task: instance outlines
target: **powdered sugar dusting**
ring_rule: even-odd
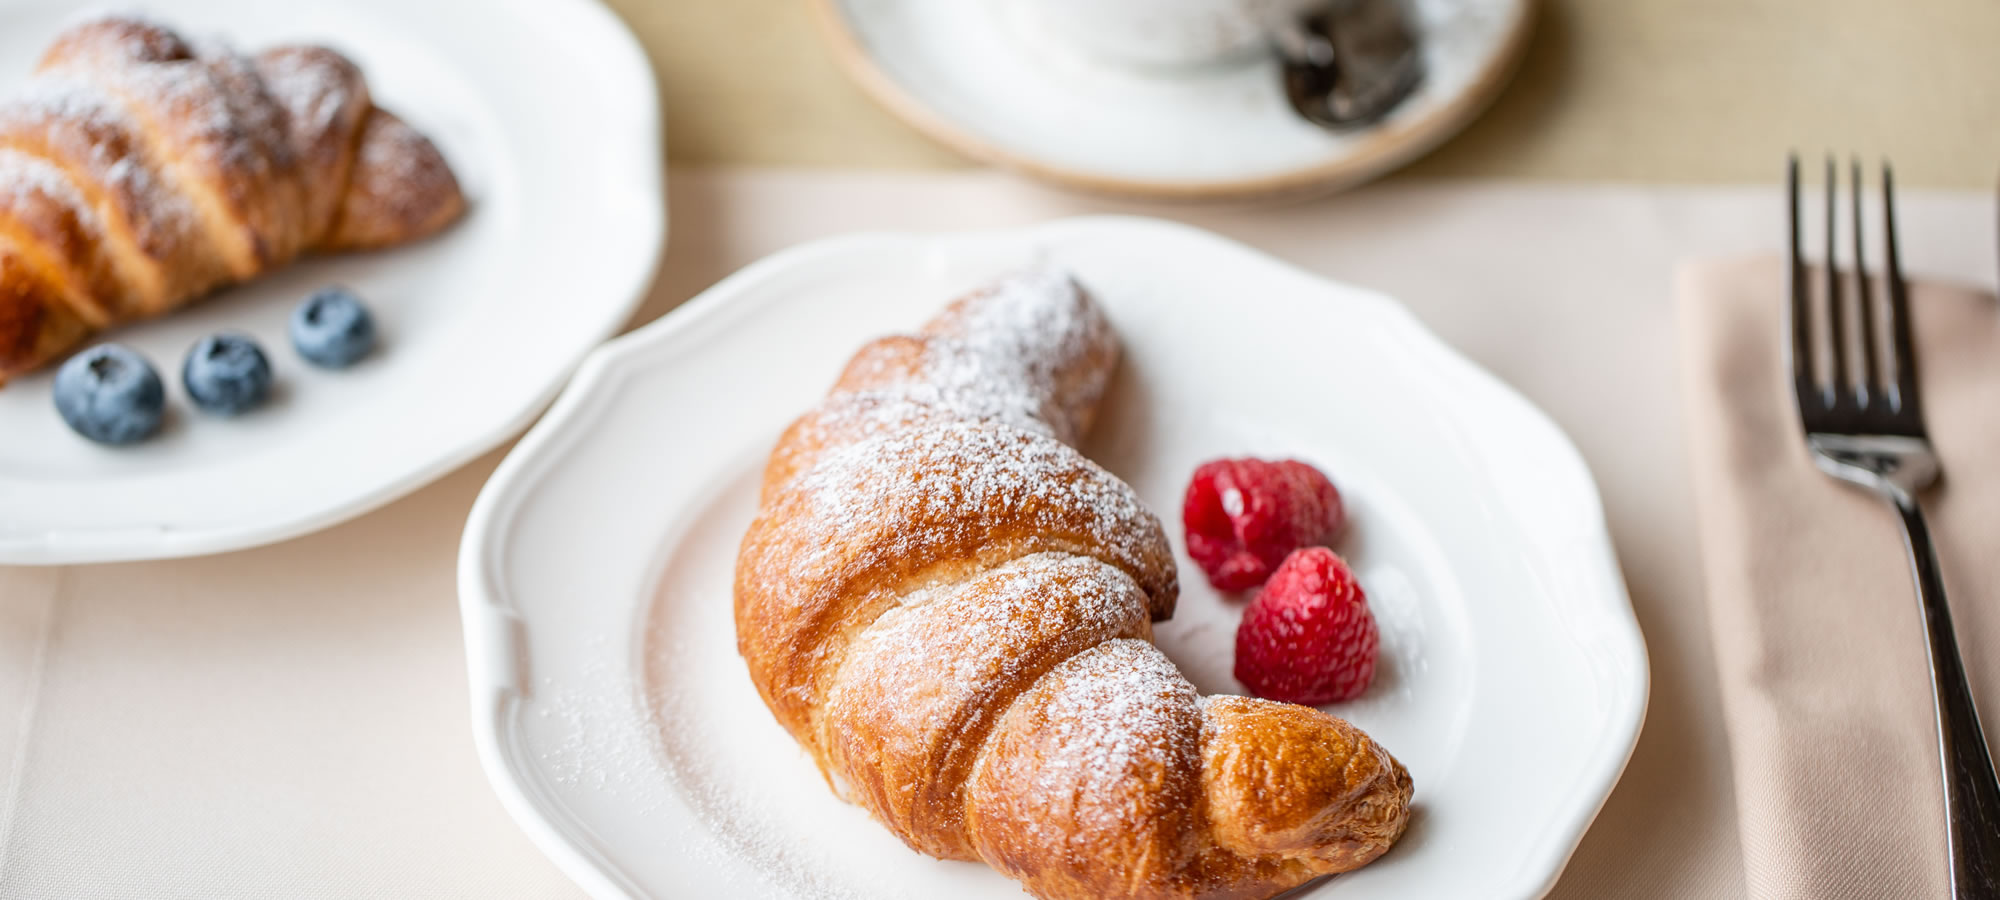
[[[353,99],[353,83],[340,66],[328,63],[322,56],[301,48],[263,54],[257,62],[270,96],[290,115],[292,134],[297,135],[318,135],[334,127],[340,114]],[[309,144],[309,139],[299,139],[301,145]]]
[[[975,545],[994,529],[1058,539],[1055,547],[1100,557],[1155,593],[1154,609],[1172,608],[1171,558],[1161,526],[1132,489],[1063,442],[1086,422],[1105,388],[1116,353],[1115,337],[1087,294],[1065,272],[1036,270],[1010,276],[955,302],[923,328],[914,366],[904,343],[873,344],[841,379],[859,390],[836,391],[777,454],[780,458],[827,443],[781,493],[795,499],[764,510],[788,510],[774,525],[788,537],[770,545],[786,551],[744,557],[753,584],[808,584],[838,574],[861,548],[890,559],[924,553],[927,547]],[[809,653],[838,656],[843,647],[814,647]],[[788,603],[791,590],[780,590],[769,602]],[[926,586],[903,585],[905,594]]]
[[[97,32],[95,40],[107,41],[114,57],[139,60],[154,60],[184,55],[189,51],[165,23],[145,12],[127,9],[83,8],[72,15],[61,30],[65,33],[89,29]]]
[[[1048,659],[1050,647],[1080,647],[1141,629],[1148,620],[1145,595],[1131,578],[1117,568],[1091,558],[1056,552],[1029,554],[986,571],[975,579],[921,588],[902,596],[899,610],[884,616],[860,639],[868,654],[888,654],[888,660],[926,656],[931,664],[920,671],[899,670],[877,655],[860,661],[870,677],[858,683],[843,674],[842,685],[827,698],[830,719],[844,720],[850,706],[864,707],[902,724],[903,732],[884,736],[918,753],[939,744],[981,741],[1005,708],[984,708],[998,695],[1010,696],[1059,660]]]
[[[1037,743],[1043,749],[1032,790],[1043,797],[1077,796],[1076,819],[1087,827],[1114,830],[1142,819],[1131,790],[1135,779],[1146,780],[1146,772],[1197,771],[1199,763],[1198,693],[1168,658],[1148,642],[1121,638],[1101,644],[1069,660],[1047,676],[1058,688],[1043,701],[1044,727],[1054,733]],[[1049,846],[1060,845],[1067,836],[1058,834]]]
[[[357,181],[379,186],[394,198],[407,198],[403,201],[418,211],[427,208],[420,200],[456,190],[456,179],[433,142],[408,124],[378,109],[369,117],[355,165]]]
[[[705,685],[702,692],[685,689],[675,677],[686,674],[668,663],[697,658],[714,650],[705,643],[697,647],[686,631],[656,632],[647,649],[648,682],[646,724],[652,731],[654,776],[674,785],[680,798],[693,810],[705,833],[659,836],[701,863],[725,863],[746,858],[755,862],[757,877],[737,880],[733,896],[758,896],[770,893],[773,885],[790,896],[820,900],[860,900],[861,896],[819,876],[830,866],[812,842],[798,840],[779,823],[786,820],[786,807],[776,797],[747,798],[740,786],[743,776],[728,769],[724,760],[688,750],[687,744],[708,747],[715,731],[740,729],[755,713],[756,694],[746,681],[737,692]],[[809,761],[801,758],[782,761],[795,764],[789,774],[812,769]],[[767,721],[765,738],[783,740],[783,732]],[[738,865],[714,865],[712,872],[733,874],[742,870]],[[712,611],[681,608],[676,612],[701,617]],[[788,773],[763,773],[781,780]],[[728,624],[718,624],[724,637]],[[665,603],[654,614],[666,612]],[[714,637],[705,630],[700,638]]]
[[[952,621],[953,637],[976,651],[952,655],[943,676],[958,684],[1016,675],[1025,661],[1019,651],[1045,637],[1037,627],[1046,617],[1041,608],[1056,602],[1064,606],[1062,621],[1070,629],[1093,634],[1114,634],[1131,623],[1145,619],[1145,598],[1134,581],[1115,567],[1090,559],[1063,553],[1036,553],[1014,560],[992,573],[1006,580],[1001,589],[986,596],[981,607]]]
[[[952,305],[924,329],[929,341],[921,380],[955,405],[981,417],[1013,421],[1026,414],[1046,422],[1056,437],[1070,443],[1080,439],[1085,422],[1080,420],[1095,405],[1110,374],[1109,356],[1115,346],[1107,323],[1075,279],[1056,269],[1036,269],[1012,275]]]
[[[812,524],[834,535],[880,530],[891,522],[921,522],[940,527],[972,528],[1005,520],[1025,529],[1051,531],[1074,527],[1077,510],[1088,510],[1087,535],[1119,562],[1131,564],[1155,555],[1163,532],[1133,490],[1070,447],[1051,438],[997,423],[947,422],[924,428],[890,431],[837,449],[822,459],[796,486],[814,513]],[[807,568],[816,568],[822,557],[847,549],[839,540],[816,543],[804,561]]]
[[[45,142],[51,160],[79,169],[79,176],[94,178],[111,207],[97,209],[102,216],[128,223],[142,250],[156,259],[172,258],[190,239],[198,221],[186,196],[166,183],[148,160],[137,136],[139,127],[124,106],[99,86],[58,72],[40,75],[0,103],[0,130]],[[22,152],[40,154],[44,149],[16,143]],[[87,209],[92,205],[85,201],[76,208]]]
[[[136,157],[124,156],[102,170],[104,186],[116,196],[129,199],[125,205],[131,214],[135,233],[142,248],[156,259],[170,259],[187,243],[196,239],[197,214],[186,195],[173,189],[149,166]]]
[[[619,790],[651,782],[660,775],[649,736],[641,727],[646,720],[633,712],[640,700],[632,695],[633,674],[627,670],[611,642],[601,635],[590,639],[575,681],[558,686],[548,677],[541,681],[541,696],[532,707],[540,718],[551,720],[557,728],[556,740],[538,754],[558,783],[602,790]],[[658,800],[650,799],[635,806],[642,812],[654,809]]]
[[[9,164],[12,200],[39,199],[40,208],[17,214],[59,224],[71,257],[85,244],[104,248],[97,259],[73,262],[91,275],[90,300],[109,310],[100,326],[141,314],[158,314],[224,284],[264,273],[319,245],[357,250],[399,244],[443,227],[463,208],[455,179],[429,140],[385,112],[371,108],[358,70],[330,49],[296,48],[271,62],[276,75],[268,80],[257,62],[218,39],[185,40],[173,30],[140,16],[90,12],[54,39],[30,81],[0,101],[0,148],[45,160],[55,171]],[[332,241],[328,231],[343,203],[359,199],[356,228]],[[55,205],[78,211],[73,220],[49,217]],[[305,127],[295,130],[293,106]]]
[[[822,459],[802,486],[828,524],[841,530],[862,524],[869,511],[915,501],[952,520],[1018,499],[1052,511],[1080,504],[1099,513],[1098,520],[1129,524],[1152,519],[1131,490],[1068,447],[1083,413],[1094,407],[1108,379],[1113,343],[1108,324],[1073,278],[1056,270],[1034,270],[1010,276],[951,305],[925,327],[922,361],[914,377],[899,379],[877,370],[849,374],[876,388],[832,394],[822,405],[817,427],[853,440]],[[1081,468],[1091,477],[1071,477]],[[1117,533],[1094,535],[1115,541]],[[900,475],[920,471],[914,481]]]
[[[217,133],[237,152],[249,152],[255,157],[254,164],[267,164],[281,171],[297,163],[287,127],[288,114],[269,93],[268,85],[251,58],[218,41],[204,44],[202,58],[215,77],[216,94],[228,119],[228,125]]]
[[[1010,276],[953,304],[923,330],[923,352],[914,372],[891,371],[888,357],[862,357],[847,379],[870,386],[860,391],[834,393],[822,412],[836,425],[855,410],[880,414],[861,425],[891,424],[940,412],[961,418],[999,421],[1073,442],[1079,437],[1083,418],[1102,392],[1115,346],[1108,325],[1080,287],[1068,275],[1052,270],[1034,270]]]
[[[221,92],[217,91],[204,72],[203,62],[191,59],[152,63],[138,63],[105,75],[123,91],[128,92],[134,101],[145,105],[156,120],[171,120],[175,129],[184,128],[196,135],[212,139],[226,137],[235,126],[230,109]]]
[[[153,133],[160,165],[179,172],[184,188],[213,191],[230,215],[243,216],[265,241],[285,236],[277,224],[260,211],[291,196],[272,187],[274,179],[293,177],[297,165],[281,112],[266,94],[251,62],[219,42],[202,42],[198,58],[135,63],[93,74],[129,103]],[[289,259],[289,253],[277,253],[278,259]]]
[[[1027,740],[1051,755],[1025,794],[1076,807],[1070,825],[1059,814],[1021,826],[1050,829],[1045,846],[1062,848],[1075,821],[1107,830],[1157,812],[1169,781],[1182,785],[1199,768],[1196,691],[1146,638],[1150,617],[1171,611],[1175,582],[1163,528],[1132,489],[1070,446],[1088,425],[1115,366],[1117,347],[1108,323],[1081,287],[1062,271],[1038,270],[1013,275],[950,305],[913,339],[888,339],[869,345],[843,375],[840,387],[790,433],[773,458],[779,487],[770,486],[740,564],[738,602],[753,610],[783,610],[883,561],[922,569],[941,547],[978,558],[941,561],[927,581],[895,585],[894,605],[863,597],[834,609],[879,619],[813,633],[812,641],[768,656],[759,630],[738,634],[766,696],[820,698],[819,735],[803,737],[840,783],[915,846],[953,855],[966,851],[954,836],[971,761],[994,759],[999,741]],[[979,549],[1026,535],[1035,552],[1005,560]],[[829,685],[798,680],[808,670],[832,672]],[[844,660],[834,670],[819,669],[821,659]]]
[[[823,429],[866,437],[915,426],[933,419],[948,418],[997,421],[1027,431],[1056,437],[1053,428],[1042,419],[1038,399],[1029,391],[996,390],[980,392],[951,391],[929,382],[913,382],[886,389],[848,392],[833,395],[821,406],[817,423]]]
[[[99,133],[112,129],[126,131],[133,127],[131,117],[97,85],[56,72],[39,76],[12,93],[5,99],[6,115],[15,121],[68,122],[90,132]]]
[[[59,168],[41,159],[8,149],[0,149],[0,210],[28,205],[36,195],[61,205],[72,211],[81,227],[94,231],[101,226],[95,212],[70,178]]]

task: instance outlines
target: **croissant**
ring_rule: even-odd
[[[50,362],[106,327],[168,312],[223,285],[244,281],[287,264],[303,253],[370,249],[404,243],[436,232],[461,215],[465,203],[448,164],[428,139],[372,102],[360,69],[335,51],[311,46],[276,47],[251,59],[218,46],[192,44],[165,27],[132,17],[103,17],[80,23],[58,36],[23,89],[0,103],[0,382]]]
[[[762,699],[844,799],[862,806],[913,849],[939,858],[985,862],[1042,898],[1259,898],[1373,861],[1403,833],[1413,787],[1405,768],[1357,727],[1310,707],[1232,696],[1201,696],[1150,640],[1152,623],[1170,617],[1177,599],[1176,565],[1161,525],[1129,487],[1070,446],[1088,429],[1119,354],[1112,328],[1085,291],[1065,274],[1031,271],[955,301],[915,335],[879,338],[853,357],[827,398],[785,430],[766,467],[759,510],[740,547],[733,590],[738,647]]]

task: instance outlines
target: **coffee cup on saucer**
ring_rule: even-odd
[[[1285,61],[1313,16],[1326,12],[1345,22],[1359,0],[813,0],[837,54],[862,87],[911,125],[972,157],[1090,192],[1160,199],[1250,199],[1299,196],[1356,184],[1423,153],[1471,120],[1497,94],[1526,45],[1536,0],[1396,0],[1412,33],[1422,37],[1422,84],[1379,126],[1339,132],[1306,119],[1291,101]]]

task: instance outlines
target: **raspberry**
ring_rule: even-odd
[[[1234,676],[1258,697],[1311,705],[1354,699],[1364,692],[1374,676],[1379,646],[1379,633],[1360,586],[1344,561],[1325,547],[1311,547],[1294,552],[1281,563],[1246,611],[1237,631]]]
[[[1187,551],[1219,591],[1242,591],[1259,587],[1286,555],[1300,548],[1332,540],[1344,523],[1344,508],[1338,491],[1322,472],[1305,463],[1291,460],[1273,462],[1248,458],[1215,460],[1201,465],[1195,472],[1184,496],[1183,517]]]

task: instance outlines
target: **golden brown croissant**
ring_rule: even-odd
[[[742,544],[734,582],[738,645],[762,698],[844,798],[863,806],[912,848],[942,858],[985,861],[1042,898],[1256,898],[1368,863],[1385,851],[1406,827],[1412,786],[1405,768],[1357,728],[1310,707],[1198,692],[1150,642],[1152,622],[1170,617],[1177,599],[1176,565],[1160,524],[1129,487],[1069,446],[1088,429],[1119,352],[1110,326],[1079,286],[1062,274],[1027,273],[956,301],[917,335],[881,338],[860,350],[825,401],[788,428],[767,465],[760,509]]]
[[[213,290],[284,266],[303,252],[378,248],[414,240],[441,229],[460,215],[465,203],[449,166],[428,139],[373,103],[359,69],[333,50],[303,46],[277,47],[251,59],[221,47],[192,44],[164,27],[131,17],[104,17],[81,23],[58,36],[24,89],[0,103],[0,382],[62,356],[99,329],[169,311]]]

